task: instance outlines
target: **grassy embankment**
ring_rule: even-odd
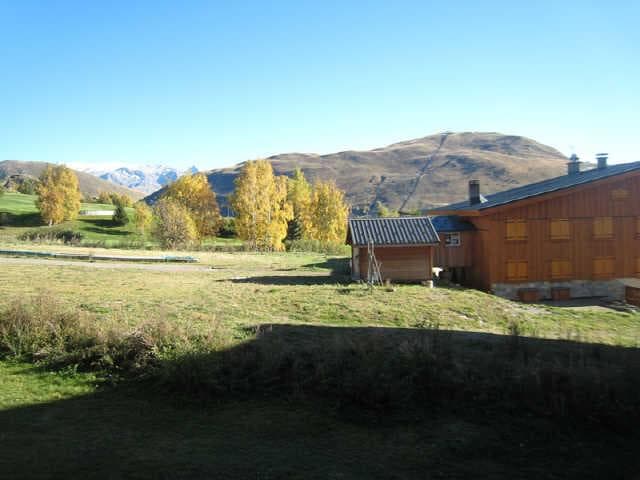
[[[133,221],[133,208],[126,208],[131,221],[125,226],[114,225],[110,217],[98,216],[80,216],[76,220],[63,223],[54,227],[57,230],[69,230],[77,232],[83,236],[80,245],[87,245],[111,248],[150,248],[157,247],[157,242],[147,236],[142,235],[136,231]],[[20,236],[29,232],[50,230],[47,226],[43,224],[35,204],[36,196],[10,192],[6,192],[0,199],[0,241],[6,244],[25,245],[31,242],[20,242]],[[203,246],[224,245],[240,245],[236,239],[211,238],[204,241]],[[115,206],[106,204],[82,203],[81,210],[113,210]]]
[[[426,478],[508,477],[519,478],[614,478],[637,472],[640,356],[640,315],[595,307],[578,309],[518,304],[472,290],[405,285],[370,291],[364,286],[347,282],[345,258],[310,254],[191,253],[202,261],[197,265],[144,265],[71,263],[0,257],[0,478],[65,477],[136,478]],[[94,248],[56,246],[56,250],[100,251]]]

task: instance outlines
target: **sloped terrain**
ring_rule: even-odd
[[[332,179],[344,190],[356,213],[367,212],[379,201],[394,209],[410,210],[430,208],[466,198],[468,179],[479,179],[483,193],[489,193],[561,175],[565,172],[566,157],[556,150],[525,137],[490,133],[463,132],[438,134],[398,143],[368,151],[347,151],[324,155],[297,153],[280,154],[268,158],[278,174],[291,175],[297,167],[302,168],[309,179]],[[243,164],[239,164],[233,167],[208,171],[208,179],[223,205],[234,187],[234,181]],[[152,202],[161,191],[148,197]]]
[[[84,172],[74,170],[78,178],[80,190],[85,198],[89,198],[97,196],[101,191],[114,192],[128,195],[134,199],[138,199],[142,197],[143,193],[120,186],[111,183]],[[10,177],[12,181],[19,182],[21,178],[38,178],[47,165],[45,162],[6,160],[0,162],[0,184]]]

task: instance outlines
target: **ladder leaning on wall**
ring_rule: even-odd
[[[368,263],[367,274],[367,283],[369,286],[378,285],[382,285],[382,277],[380,268],[381,264],[376,260],[375,253],[374,242],[371,240],[369,240],[367,246]]]

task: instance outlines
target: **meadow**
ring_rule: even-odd
[[[624,478],[637,472],[640,443],[640,313],[591,305],[576,307],[515,303],[478,291],[451,286],[396,285],[372,288],[348,280],[348,258],[311,253],[267,253],[196,251],[197,265],[49,260],[0,256],[0,478],[466,478]],[[0,248],[103,253],[99,247],[42,244],[20,241],[14,224]],[[136,256],[170,253],[139,250]],[[109,253],[132,254],[130,250],[109,249]]]

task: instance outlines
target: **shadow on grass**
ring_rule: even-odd
[[[329,285],[344,284],[349,282],[349,278],[342,275],[274,275],[272,276],[257,276],[225,279],[216,280],[219,282],[229,282],[241,284],[276,285],[285,286],[321,285]]]
[[[188,355],[159,363],[148,382],[130,381],[91,395],[45,404],[0,411],[0,472],[11,472],[11,478],[129,478],[429,478],[428,472],[436,472],[442,478],[499,478],[626,478],[637,473],[640,436],[638,428],[640,349],[451,331],[374,328],[343,328],[290,325],[267,325],[256,328],[252,340],[217,352]]]
[[[41,217],[39,213],[33,213],[15,214],[7,212],[0,211],[0,226],[27,227],[35,227],[44,225]]]
[[[329,269],[334,275],[347,275],[349,272],[349,265],[350,259],[348,258],[336,257],[334,258],[328,258],[323,261],[305,265],[303,266],[306,268]]]
[[[106,227],[90,227],[86,226],[81,229],[84,231],[100,234],[106,235],[117,236],[128,236],[132,234],[127,231],[119,230],[112,228],[110,229]]]

